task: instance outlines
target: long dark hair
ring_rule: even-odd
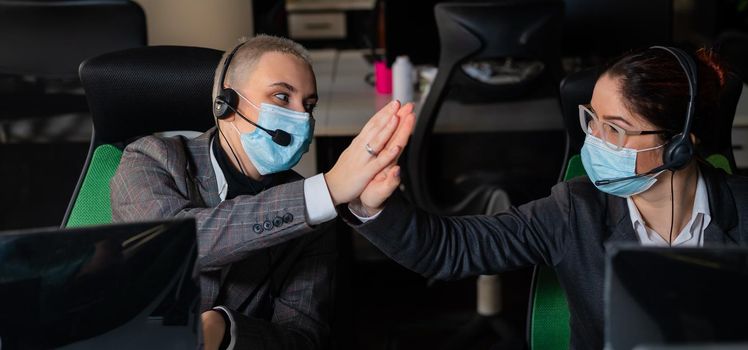
[[[685,73],[674,56],[665,50],[648,48],[626,54],[614,60],[601,73],[620,80],[620,92],[624,100],[624,104],[630,111],[640,115],[660,129],[672,132],[661,135],[666,141],[670,136],[682,132],[685,122],[688,100],[688,81]],[[714,124],[713,117],[718,109],[725,82],[726,67],[712,50],[700,49],[693,55],[698,67],[698,86],[693,127],[691,131],[698,138],[702,135],[709,135]]]

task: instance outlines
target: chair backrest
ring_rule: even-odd
[[[214,73],[222,55],[221,51],[205,48],[170,46],[153,46],[109,53],[87,60],[81,65],[80,74],[92,115],[94,128],[89,155],[63,221],[63,226],[99,224],[111,221],[109,182],[117,167],[124,147],[134,139],[157,132],[176,130],[205,131],[213,125],[211,96]]]
[[[420,112],[407,156],[407,176],[409,180],[409,189],[416,203],[427,210],[438,211],[438,206],[430,194],[426,176],[429,142],[438,113],[445,98],[454,87],[459,86],[474,94],[487,96],[493,100],[520,98],[518,91],[529,94],[550,80],[554,90],[558,80],[553,81],[560,71],[560,38],[563,3],[559,1],[502,1],[487,3],[442,3],[435,7],[435,15],[440,37],[441,49],[438,73]],[[467,75],[462,67],[463,63],[486,59],[505,58],[514,57],[536,60],[543,63],[543,72],[534,78],[512,84],[494,85],[481,82]]]
[[[146,27],[144,11],[133,1],[118,0],[64,1],[11,1],[1,0],[0,5],[0,42],[3,46],[0,50],[0,74],[25,75],[49,78],[77,78],[78,68],[82,60],[108,52],[146,45]]]
[[[714,45],[720,55],[720,57],[728,62],[732,70],[741,77],[743,82],[748,83],[748,33],[733,31],[726,31],[728,32],[721,33],[715,41]]]

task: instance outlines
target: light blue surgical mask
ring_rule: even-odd
[[[604,144],[602,140],[588,133],[581,151],[581,157],[584,168],[593,184],[601,191],[613,195],[626,198],[646,191],[656,182],[658,177],[664,170],[651,175],[636,177],[636,168],[637,154],[642,152],[651,151],[663,147],[664,145],[638,150],[627,148],[622,148],[618,150],[614,150]],[[615,181],[605,184],[598,185],[595,181],[621,179],[621,181]],[[623,178],[633,177],[627,180]]]
[[[288,146],[282,146],[275,143],[270,135],[258,128],[248,133],[242,133],[232,122],[231,124],[239,135],[243,148],[249,159],[261,175],[265,175],[289,170],[299,162],[303,154],[307,152],[313,135],[313,120],[309,113],[296,111],[266,103],[261,103],[260,108],[237,92],[239,96],[259,111],[258,124],[267,129],[272,130],[280,129],[290,134],[293,138]]]

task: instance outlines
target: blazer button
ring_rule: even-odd
[[[293,221],[293,215],[290,213],[288,213],[283,216],[283,221],[286,223],[291,223],[289,222]]]
[[[269,221],[265,221],[263,224],[263,227],[265,231],[268,231],[272,229],[273,228],[273,224]]]
[[[273,220],[273,225],[276,227],[278,227],[282,225],[283,224],[283,220],[280,216],[276,216]]]
[[[259,234],[263,232],[263,227],[259,224],[254,224],[252,230],[253,228],[254,233]]]

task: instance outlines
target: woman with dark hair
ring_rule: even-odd
[[[553,186],[551,195],[493,216],[440,217],[414,208],[393,191],[399,183],[397,167],[382,173],[370,183],[357,202],[349,204],[348,223],[397,262],[427,277],[449,280],[543,264],[553,267],[567,296],[571,314],[571,348],[598,349],[603,348],[603,292],[605,245],[614,242],[638,242],[643,245],[662,246],[746,245],[748,240],[748,179],[729,175],[708,165],[697,155],[702,131],[712,125],[724,82],[724,70],[709,51],[699,51],[694,59],[678,49],[653,47],[618,58],[599,76],[589,105],[580,106],[580,124],[587,137],[581,152],[583,164],[588,175]],[[685,125],[690,112],[693,120],[691,128]]]

